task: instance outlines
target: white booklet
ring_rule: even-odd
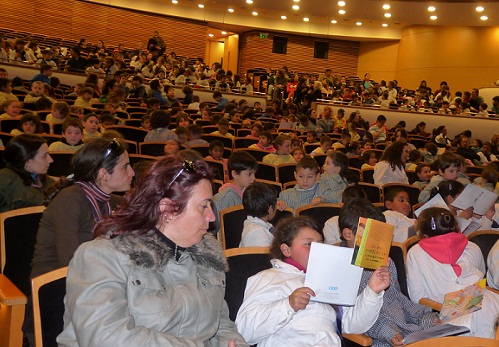
[[[448,324],[441,324],[443,325],[438,325],[427,329],[415,332],[410,334],[404,338],[404,344],[408,345],[415,342],[432,338],[442,337],[449,336],[458,335],[469,332],[469,328],[463,326],[459,326]]]
[[[414,212],[414,214],[418,217],[421,212],[431,207],[438,207],[443,208],[449,210],[449,209],[446,203],[443,199],[440,194],[436,194],[433,198],[428,201]]]
[[[496,201],[499,196],[496,194],[476,185],[472,184],[467,184],[463,192],[459,196],[452,204],[452,206],[463,210],[473,206],[473,212],[479,215],[485,215],[486,213]]]
[[[347,306],[351,306],[355,304],[363,270],[362,268],[355,266],[351,264],[354,249],[314,242],[311,247],[306,276],[304,285],[314,290],[316,295],[309,300],[314,301]]]

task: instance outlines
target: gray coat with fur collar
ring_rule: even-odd
[[[67,280],[67,294],[65,301],[64,331],[58,337],[59,346],[97,346],[101,347],[146,346],[215,346],[226,347],[232,337],[239,346],[248,346],[237,332],[234,323],[229,320],[227,306],[224,301],[226,260],[219,244],[211,235],[205,235],[201,242],[185,251],[177,262],[172,256],[172,250],[152,231],[142,236],[129,234],[109,240],[102,238],[80,245],[69,266]]]

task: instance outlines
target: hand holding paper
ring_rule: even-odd
[[[487,213],[487,212],[496,201],[499,196],[496,194],[476,185],[472,184],[468,184],[464,190],[451,205],[459,209],[464,210],[470,207],[473,207],[473,213],[477,214],[481,216]]]

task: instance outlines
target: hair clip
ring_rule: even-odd
[[[434,231],[437,229],[434,217],[431,217],[431,229]]]

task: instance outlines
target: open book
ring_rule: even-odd
[[[309,299],[312,301],[322,302],[346,306],[351,306],[355,304],[362,274],[364,269],[350,264],[353,252],[353,248],[342,247],[314,242],[311,246],[304,285],[314,290],[316,296]]]
[[[439,317],[444,323],[451,320],[476,311],[482,309],[483,293],[483,288],[485,285],[485,281],[483,280],[454,292],[446,293],[441,311]]]
[[[363,268],[372,269],[376,269],[381,266],[387,266],[390,249],[394,231],[394,226],[373,219],[361,217],[357,228],[354,251],[352,259],[352,264]]]
[[[449,324],[441,324],[443,325],[438,325],[427,329],[415,332],[410,334],[404,338],[404,344],[408,345],[415,342],[432,338],[442,337],[449,336],[458,335],[469,332],[469,328],[462,326],[457,326]]]
[[[496,194],[476,185],[472,184],[467,184],[464,190],[452,204],[453,207],[463,210],[473,206],[473,213],[480,215],[485,215],[488,210],[494,205],[496,201],[499,196]]]

